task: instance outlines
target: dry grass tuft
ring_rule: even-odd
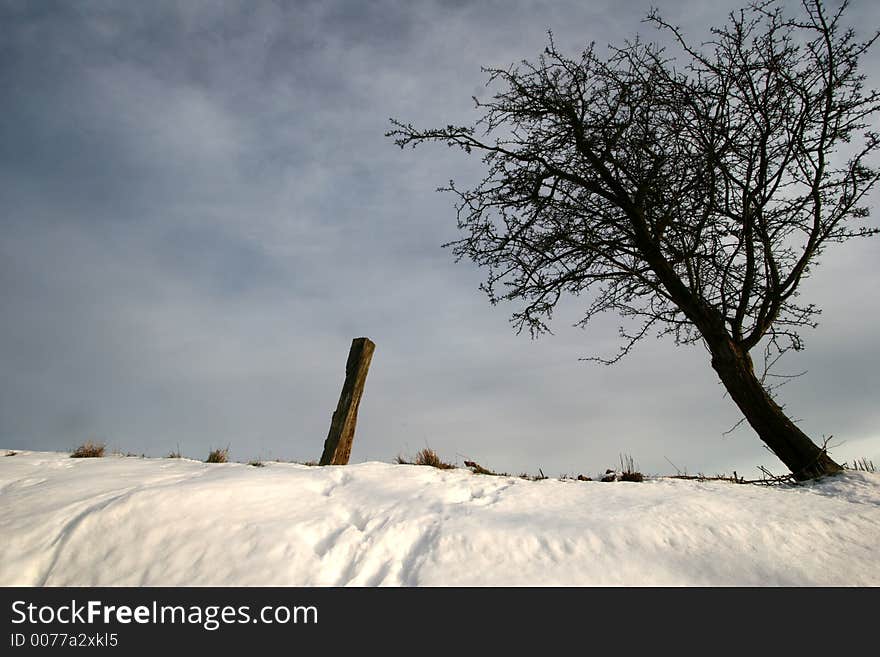
[[[857,471],[861,471],[873,473],[876,472],[876,468],[872,460],[865,457],[859,459],[855,459],[852,466],[851,466],[846,463],[843,464],[845,468]]]
[[[206,460],[206,463],[224,463],[228,462],[228,457],[229,447],[221,448],[211,450]]]
[[[632,456],[628,455],[620,455],[620,467],[619,472],[608,468],[603,476],[599,477],[601,482],[613,482],[617,481],[636,482],[643,482],[644,478],[643,474],[637,470]]]
[[[98,458],[103,457],[105,453],[106,445],[102,443],[95,443],[88,441],[76,448],[71,454],[71,458]]]
[[[440,469],[455,469],[454,465],[442,461],[435,451],[429,448],[425,448],[416,453],[415,464],[433,467]]]
[[[398,464],[409,465],[417,465],[434,467],[440,469],[456,469],[455,465],[443,461],[435,451],[426,447],[418,452],[412,461],[399,454],[394,461]]]
[[[248,462],[248,465],[255,467],[265,467],[265,464],[261,461],[257,460],[253,460]]]
[[[644,482],[644,475],[636,469],[638,468],[635,466],[633,457],[629,455],[620,455],[621,472],[620,481],[639,482]]]

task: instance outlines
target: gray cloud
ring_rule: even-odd
[[[554,326],[556,334],[537,341],[513,334],[506,320],[513,308],[491,308],[476,289],[482,275],[468,263],[456,263],[439,245],[456,237],[452,199],[432,191],[452,177],[466,185],[480,175],[479,161],[442,147],[400,151],[383,136],[391,116],[424,124],[473,121],[472,94],[487,95],[480,65],[502,65],[539,54],[552,27],[558,44],[570,52],[588,40],[617,41],[637,30],[650,2],[98,3],[7,3],[0,6],[0,205],[0,301],[4,310],[0,331],[0,443],[9,448],[64,449],[96,436],[123,451],[160,455],[175,448],[199,458],[212,446],[231,444],[233,457],[317,457],[336,401],[350,338],[367,334],[379,344],[363,404],[353,460],[382,459],[430,445],[449,458],[468,456],[497,469],[595,473],[629,451],[649,473],[669,471],[668,459],[693,472],[776,464],[748,429],[721,436],[738,418],[700,350],[651,340],[615,369],[579,362],[578,357],[614,353],[618,320],[610,316],[586,331],[571,328],[585,299],[568,302]],[[791,371],[810,370],[780,391],[790,410],[813,436],[845,440],[839,458],[878,457],[876,264],[877,241],[831,250],[807,290],[826,310],[821,327],[807,336],[808,350],[789,359]],[[666,10],[671,19],[696,29],[720,17],[734,4],[690,2]],[[878,24],[877,12],[864,3],[853,9],[860,24]]]

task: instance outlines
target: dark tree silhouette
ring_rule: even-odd
[[[711,365],[750,425],[799,480],[836,472],[841,468],[788,418],[756,372],[750,353],[760,346],[774,359],[789,349],[802,349],[801,328],[815,325],[816,306],[798,302],[798,289],[827,245],[879,232],[860,224],[869,214],[863,202],[880,175],[869,161],[880,145],[880,135],[867,129],[880,105],[880,93],[865,88],[858,60],[878,36],[860,42],[843,23],[847,2],[831,13],[820,1],[804,1],[799,16],[790,17],[773,2],[762,2],[730,15],[726,26],[711,29],[711,40],[698,46],[654,11],[645,19],[665,34],[668,48],[636,38],[600,57],[592,45],[575,60],[560,54],[552,39],[539,59],[505,69],[484,69],[502,89],[488,102],[475,101],[483,116],[472,126],[420,129],[393,119],[392,137],[401,148],[432,140],[482,153],[487,175],[475,189],[445,188],[458,196],[458,223],[465,236],[452,244],[455,253],[489,269],[485,289],[491,301],[508,300],[523,304],[512,318],[518,328],[541,334],[561,296],[589,293],[591,301],[581,324],[600,312],[613,311],[636,320],[635,330],[620,330],[626,342],[611,363],[626,355],[637,341],[652,332],[672,335],[679,345],[702,341],[711,355]]]

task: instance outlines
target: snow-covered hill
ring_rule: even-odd
[[[321,468],[274,462],[258,468],[242,464],[208,464],[182,459],[105,458],[76,460],[60,453],[24,452],[0,459],[0,585],[816,585],[880,585],[880,474],[849,472],[833,479],[798,487],[771,488],[725,483],[655,479],[640,483],[610,483],[546,480],[536,482],[418,466],[373,463]]]

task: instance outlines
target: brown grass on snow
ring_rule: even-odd
[[[102,443],[95,443],[88,441],[76,448],[71,454],[71,458],[98,458],[104,456],[106,445]]]

